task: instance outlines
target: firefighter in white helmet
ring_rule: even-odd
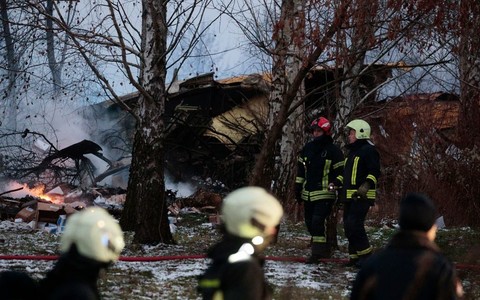
[[[370,125],[365,121],[360,119],[356,119],[349,122],[346,126],[346,132],[348,144],[346,147],[348,151],[345,161],[343,175],[337,178],[335,185],[343,186],[341,193],[341,199],[344,199],[344,212],[343,219],[345,234],[349,242],[348,247],[350,261],[348,265],[360,267],[371,254],[373,249],[372,248],[365,230],[365,219],[370,207],[374,205],[378,180],[381,174],[380,167],[380,156],[374,145],[370,140],[371,130]]]
[[[60,241],[60,250],[62,254],[52,270],[48,272],[46,277],[40,281],[40,299],[100,299],[97,283],[101,271],[105,269],[119,258],[121,252],[125,245],[122,230],[114,218],[104,209],[98,207],[90,208],[90,207],[71,215],[68,219]]]
[[[279,223],[283,214],[283,208],[275,197],[262,188],[249,186],[238,189],[227,195],[223,202],[221,211],[223,224],[225,232],[222,240],[211,248],[208,252],[208,256],[212,261],[209,267],[199,279],[198,289],[204,299],[271,299],[271,291],[265,279],[263,268],[263,260],[258,256],[268,245],[276,233],[276,227]]]

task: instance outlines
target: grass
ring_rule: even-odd
[[[98,283],[104,299],[200,299],[196,291],[197,277],[207,265],[207,260],[194,260],[151,262],[116,262]],[[350,289],[357,269],[344,267],[336,263],[329,263],[315,266],[292,262],[278,262],[266,261],[266,276],[273,287],[275,299],[348,299]],[[203,254],[209,246],[213,244],[220,238],[220,234],[208,222],[208,216],[200,214],[187,214],[178,219],[176,231],[174,235],[178,245],[167,245],[161,244],[150,246],[132,244],[132,232],[125,233],[127,245],[122,255],[127,256],[145,256]],[[0,230],[0,254],[29,254],[33,255],[58,254],[59,236],[17,227],[11,224],[7,227],[3,221]],[[450,228],[439,230],[437,237],[437,242],[451,260],[459,263],[480,264],[480,254],[478,250],[480,238],[480,231],[469,228]],[[309,252],[309,237],[302,222],[285,221],[281,226],[278,242],[268,248],[265,254],[270,256],[305,257]],[[0,270],[11,269],[28,272],[34,278],[42,278],[55,262],[50,261],[34,261],[2,260],[0,264]],[[458,271],[466,293],[465,299],[480,299],[480,270],[462,270]],[[378,249],[384,246],[395,232],[394,228],[380,224],[370,223],[367,229],[372,245]],[[339,248],[333,255],[337,258],[346,258],[346,243],[340,223],[338,229]]]

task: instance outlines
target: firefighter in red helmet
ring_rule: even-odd
[[[329,190],[329,183],[342,174],[343,170],[344,159],[343,154],[339,147],[334,144],[331,135],[331,124],[327,118],[320,117],[312,121],[310,128],[314,138],[304,146],[299,155],[298,160],[296,183],[296,200],[304,205],[304,212],[306,227],[311,236],[311,254],[307,259],[307,263],[318,263],[321,258],[326,258],[330,256],[330,250],[326,238],[326,221],[332,210],[336,195],[334,191]]]

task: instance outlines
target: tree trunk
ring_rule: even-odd
[[[59,92],[62,84],[61,79],[61,69],[55,57],[55,48],[53,28],[53,22],[51,18],[47,16],[46,21],[46,35],[47,53],[48,63],[52,76],[52,81],[53,87],[55,94]],[[46,11],[49,16],[53,16],[53,0],[47,0]]]
[[[17,128],[17,90],[16,86],[18,71],[18,61],[15,55],[15,42],[12,36],[8,12],[8,5],[6,0],[0,0],[0,11],[2,22],[3,36],[5,40],[5,48],[8,72],[8,80],[5,94],[3,97],[6,103],[6,109],[3,127],[5,127],[15,132]]]
[[[341,84],[341,93],[340,98],[337,102],[337,113],[334,125],[338,133],[337,135],[339,144],[343,146],[345,144],[345,140],[342,135],[344,126],[349,122],[354,111],[363,99],[361,93],[360,78],[365,62],[366,53],[371,47],[375,33],[372,25],[377,15],[378,1],[357,0],[352,7],[352,28],[351,39],[349,43],[351,47],[345,47],[344,61],[343,66],[343,80]],[[327,241],[332,251],[338,247],[337,233],[338,213],[337,208],[333,207],[334,211],[327,220]]]
[[[282,13],[285,26],[283,32],[279,32],[279,40],[278,44],[280,53],[286,51],[285,57],[278,57],[278,66],[273,68],[273,78],[277,78],[279,85],[275,84],[273,94],[276,95],[273,99],[281,99],[281,95],[285,95],[292,84],[301,67],[303,62],[301,58],[305,57],[304,50],[305,22],[303,1],[295,0],[291,1],[284,1]],[[279,150],[276,156],[274,173],[276,176],[273,181],[272,192],[284,201],[284,205],[289,205],[293,204],[294,198],[294,186],[296,174],[297,160],[297,154],[303,144],[304,112],[304,87],[303,84],[299,87],[291,106],[298,106],[293,113],[289,115],[283,128],[282,136],[279,145]],[[270,118],[273,119],[277,114],[279,105],[277,105],[270,110]]]
[[[288,199],[293,199],[293,191],[297,157],[296,156],[302,141],[303,117],[303,107],[299,106],[294,114],[288,115],[288,111],[293,103],[303,101],[303,86],[299,85],[296,89],[294,94],[289,95],[292,83],[296,78],[302,65],[302,55],[304,32],[304,18],[302,1],[294,0],[286,0],[282,2],[280,19],[276,25],[277,30],[273,37],[276,42],[273,58],[272,81],[272,89],[269,100],[269,128],[265,143],[256,165],[250,184],[262,186],[272,191],[285,205]]]
[[[459,57],[460,65],[460,99],[461,107],[458,125],[460,141],[462,146],[470,149],[475,146],[480,147],[480,131],[477,129],[480,128],[480,80],[480,38],[477,31],[480,25],[480,4],[478,1],[462,0],[460,11],[464,18],[461,22],[461,32],[459,49],[460,51]]]
[[[274,112],[270,114],[271,118],[270,128],[266,133],[266,137],[263,144],[254,166],[249,184],[261,186],[270,190],[272,186],[272,182],[277,179],[274,172],[275,168],[275,155],[278,143],[282,136],[282,130],[287,121],[293,101],[297,98],[298,92],[301,88],[304,78],[314,65],[319,57],[324,51],[326,47],[339,28],[343,25],[349,2],[340,4],[335,12],[334,20],[323,36],[316,42],[314,47],[311,52],[305,55],[303,61],[296,74],[288,75],[292,79],[289,86],[284,86],[285,80],[285,75],[278,74],[272,81],[272,93],[270,99]],[[277,45],[275,56],[279,56],[274,61],[274,71],[285,70],[284,54],[279,50],[286,49],[284,45]],[[276,27],[279,33],[282,31],[283,21],[279,21]],[[280,40],[278,36],[274,35],[274,39]],[[283,90],[283,94],[278,93]],[[287,5],[287,2],[282,5]]]
[[[166,69],[166,62],[165,58],[167,33],[166,20],[166,3],[153,0],[143,0],[142,27],[142,42],[140,82],[145,92],[140,96],[138,112],[139,120],[137,124],[133,148],[133,157],[130,172],[126,203],[122,216],[121,224],[124,230],[135,229],[134,241],[142,244],[165,243],[175,243],[170,230],[167,213],[167,205],[165,197],[164,166],[164,122],[163,118],[166,95],[165,87]]]
[[[344,60],[343,64],[340,62],[343,67],[343,80],[341,86],[341,93],[339,101],[337,103],[337,114],[335,122],[335,128],[339,130],[350,121],[351,116],[353,112],[361,102],[362,98],[360,82],[360,75],[363,70],[365,62],[366,53],[373,45],[375,41],[375,27],[372,25],[377,15],[378,5],[378,1],[357,0],[351,8],[352,15],[351,19],[352,25],[351,39],[348,41],[344,41],[344,53],[342,56]],[[350,43],[350,47],[345,46]]]

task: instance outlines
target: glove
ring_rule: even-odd
[[[357,190],[357,191],[352,194],[352,199],[357,200],[367,200],[367,193],[370,188],[370,186],[368,182],[364,182]]]
[[[301,184],[296,184],[295,187],[295,198],[297,202],[298,203],[302,203],[303,201],[301,197],[302,193],[302,189],[303,189]]]
[[[342,188],[343,183],[337,179],[334,179],[333,182],[329,183],[328,187],[328,191],[333,191],[338,190]]]

